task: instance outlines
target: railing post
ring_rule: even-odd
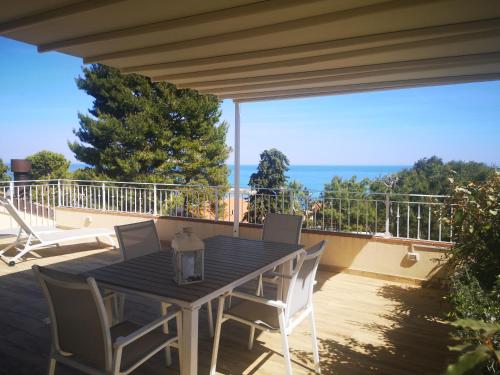
[[[157,188],[156,184],[153,184],[153,213],[156,217],[158,211],[157,210]]]
[[[61,207],[62,203],[61,196],[61,183],[59,178],[57,181],[57,186],[58,202],[58,207]]]
[[[10,190],[9,198],[12,204],[14,201],[14,181],[10,181],[9,184],[9,192]]]
[[[104,212],[106,209],[106,195],[105,184],[103,181],[102,186],[102,206],[101,208]]]
[[[219,194],[218,187],[215,187],[215,221],[218,221],[219,219]]]
[[[390,193],[388,192],[386,192],[385,207],[385,235],[386,237],[390,237],[391,236],[390,229]]]

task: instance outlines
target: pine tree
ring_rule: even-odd
[[[90,115],[79,114],[80,128],[74,131],[79,140],[69,144],[77,159],[95,168],[95,174],[116,180],[159,182],[184,184],[227,185],[228,170],[225,164],[229,151],[225,141],[228,125],[224,122],[220,122],[220,101],[214,96],[200,94],[193,90],[179,89],[168,83],[152,83],[148,78],[138,75],[123,75],[116,69],[97,64],[83,68],[83,76],[78,77],[76,81],[79,88],[94,98],[93,106],[89,111]]]
[[[256,172],[250,176],[249,185],[256,191],[248,199],[247,211],[244,216],[244,219],[249,222],[261,223],[266,213],[279,212],[289,200],[282,190],[285,188],[288,177],[284,174],[289,170],[289,161],[285,154],[275,148],[263,151],[260,155],[260,161]]]

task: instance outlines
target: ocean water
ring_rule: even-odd
[[[405,165],[371,165],[369,166],[363,165],[292,165],[286,175],[289,177],[288,181],[297,180],[310,190],[317,191],[323,190],[325,184],[330,182],[334,176],[338,176],[344,179],[348,179],[355,175],[359,180],[366,178],[372,179],[401,171],[403,169],[410,167]],[[241,165],[240,174],[240,186],[244,187],[248,186],[250,175],[257,171],[257,165]],[[233,186],[233,166],[230,164],[230,170],[229,183]]]
[[[289,181],[296,180],[300,182],[309,189],[315,191],[323,190],[325,184],[330,182],[334,176],[338,176],[344,179],[348,179],[355,175],[359,181],[364,178],[372,179],[397,172],[410,166],[402,165],[353,165],[349,166],[345,165],[292,165],[287,174]],[[241,165],[240,176],[240,187],[247,187],[249,180],[251,174],[257,171],[257,165]],[[70,171],[85,167],[85,164],[79,163],[72,163],[70,167]],[[233,166],[229,165],[230,170],[229,183],[233,186]]]

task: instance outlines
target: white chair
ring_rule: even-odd
[[[140,222],[116,226],[114,228],[122,256],[123,261],[132,259],[141,256],[161,251],[161,245],[154,221],[152,219],[147,221]]]
[[[92,375],[124,375],[130,373],[154,355],[162,350],[172,347],[180,348],[179,337],[181,337],[181,316],[179,311],[166,316],[162,316],[149,324],[142,326],[126,321],[110,327],[102,298],[94,278],[87,278],[36,266],[32,268],[39,282],[49,307],[52,338],[51,350],[48,375],[54,375],[56,367],[58,362]],[[161,330],[171,319],[176,319],[177,329],[177,335],[165,333]]]
[[[300,253],[296,266],[290,278],[290,283],[286,298],[282,301],[278,300],[269,300],[262,297],[240,292],[235,292],[219,297],[219,303],[210,372],[211,375],[215,374],[222,323],[228,320],[234,320],[249,326],[254,329],[281,334],[283,354],[285,359],[285,374],[292,375],[292,369],[288,341],[288,337],[296,326],[302,322],[305,318],[309,318],[312,339],[313,355],[316,372],[320,372],[319,358],[312,300],[315,277],[321,255],[324,250],[326,242],[322,241],[306,251]],[[224,313],[224,304],[226,296],[230,296],[243,300],[233,305]],[[252,348],[254,337],[251,329],[249,340],[249,349]]]
[[[159,251],[161,251],[161,246],[158,234],[153,220],[123,225],[115,226],[115,230],[122,255],[124,261]],[[207,305],[209,333],[212,338],[214,334],[214,329],[212,305],[210,300]],[[170,304],[162,303],[162,312],[165,314]],[[123,298],[120,304],[121,316],[123,316],[123,309],[124,303]]]
[[[291,244],[299,244],[300,240],[303,217],[298,215],[270,213],[266,215],[263,226],[262,241],[277,242]],[[257,295],[264,296],[264,283],[276,284],[279,280],[279,276],[273,270],[264,274],[259,276],[258,284]]]
[[[116,247],[112,238],[113,230],[102,228],[89,228],[68,230],[64,230],[56,228],[52,230],[36,231],[24,220],[17,210],[8,199],[0,196],[0,206],[4,207],[13,219],[20,226],[15,241],[0,251],[0,257],[7,262],[9,266],[14,266],[17,261],[22,257],[32,251],[51,246],[58,246],[63,243],[95,238],[99,243],[99,237],[105,238],[109,244]],[[10,249],[17,249],[17,255],[10,257],[4,255]]]

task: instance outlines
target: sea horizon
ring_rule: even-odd
[[[412,167],[409,165],[316,165],[312,165],[303,164],[299,165],[291,165],[289,170],[286,174],[288,177],[288,182],[297,181],[304,185],[308,189],[312,191],[320,191],[324,189],[324,185],[330,182],[336,176],[340,177],[345,180],[355,176],[358,181],[365,178],[374,179],[391,174],[396,173],[406,168]],[[257,164],[242,164],[240,168],[240,187],[247,187],[251,174],[257,171]],[[85,163],[71,163],[69,170],[72,172],[76,169],[86,167]],[[234,164],[227,164],[230,170],[228,181],[231,186],[233,186],[233,176]]]

